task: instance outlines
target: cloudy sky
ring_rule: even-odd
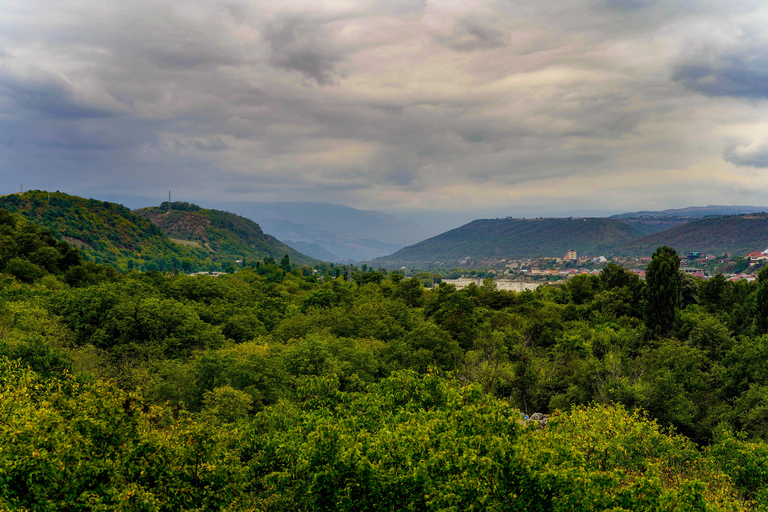
[[[163,198],[172,187],[175,199],[195,201],[322,201],[385,211],[498,211],[500,215],[629,211],[713,204],[768,205],[768,2],[731,0],[490,0],[276,0],[266,1],[136,0],[2,0],[0,10],[0,193],[47,188],[98,198],[119,194]]]

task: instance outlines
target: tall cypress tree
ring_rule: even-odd
[[[646,269],[647,292],[644,307],[644,321],[650,335],[658,338],[667,336],[673,327],[676,307],[680,304],[681,281],[679,271],[680,261],[675,249],[665,246],[657,249],[654,253],[651,260]]]

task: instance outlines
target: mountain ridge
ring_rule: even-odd
[[[579,254],[602,255],[621,243],[640,237],[643,233],[629,225],[618,220],[602,218],[551,218],[519,219],[508,218],[504,219],[479,219],[460,227],[403,249],[389,256],[372,260],[379,263],[392,262],[451,260],[460,260],[467,257],[474,258],[543,257],[562,256],[567,251],[573,249]]]

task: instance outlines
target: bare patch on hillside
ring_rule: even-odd
[[[65,236],[62,236],[63,241],[67,242],[69,244],[77,247],[84,248],[92,249],[92,247],[84,241],[77,238],[72,237],[64,235]]]
[[[194,241],[181,239],[169,237],[171,241],[180,245],[187,246],[188,246],[199,248],[203,246],[199,243],[200,242]]]

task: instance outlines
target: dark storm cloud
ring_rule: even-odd
[[[344,54],[332,43],[327,29],[321,22],[297,16],[285,16],[269,22],[265,24],[264,39],[271,47],[270,63],[275,66],[284,69],[297,72],[321,85],[333,84],[338,79],[337,64],[344,59]]]

